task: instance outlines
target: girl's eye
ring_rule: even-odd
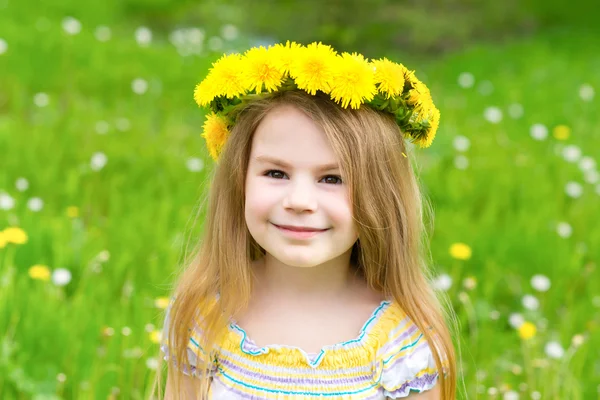
[[[336,175],[327,175],[322,178],[326,183],[333,184],[339,184],[343,183],[341,177]],[[279,170],[267,170],[264,175],[267,176],[271,177],[275,179],[282,179],[285,175],[285,173]]]

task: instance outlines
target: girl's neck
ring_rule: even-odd
[[[350,265],[350,252],[320,265],[312,267],[295,267],[284,264],[268,254],[255,263],[257,289],[263,293],[269,293],[269,297],[290,300],[297,300],[337,298],[350,292],[356,287],[359,275],[354,266]]]

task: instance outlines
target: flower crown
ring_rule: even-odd
[[[406,138],[412,138],[412,142],[423,148],[429,147],[434,139],[439,123],[440,113],[434,104],[427,86],[416,78],[414,72],[385,58],[371,61],[356,53],[345,53],[339,54],[328,45],[315,43],[304,46],[289,41],[285,44],[278,44],[265,48],[261,46],[252,48],[242,54],[226,54],[214,63],[206,78],[195,87],[194,100],[209,112],[203,126],[204,131],[202,135],[206,140],[208,149],[213,159],[217,160],[240,110],[251,101],[260,97],[262,93],[301,89],[313,96],[319,91],[330,95],[331,99],[344,108],[350,107],[356,109],[365,104],[378,111],[392,115]]]

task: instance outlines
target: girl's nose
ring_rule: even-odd
[[[313,211],[317,209],[317,202],[315,189],[313,182],[309,182],[298,180],[299,181],[293,182],[289,185],[289,189],[283,201],[283,206],[287,209],[292,209],[298,212],[301,212],[306,210]]]

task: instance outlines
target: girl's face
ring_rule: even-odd
[[[250,233],[259,245],[275,258],[286,265],[298,267],[314,267],[334,259],[349,256],[358,236],[352,213],[347,183],[343,181],[337,160],[324,132],[309,117],[293,106],[285,105],[273,110],[262,120],[254,134],[246,179],[245,219]]]

